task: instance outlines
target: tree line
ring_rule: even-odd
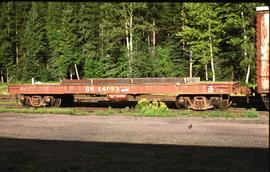
[[[255,82],[255,15],[257,6],[266,5],[262,3],[125,3],[121,2],[113,3],[83,2],[0,2],[0,72],[1,82],[29,82],[31,78],[41,81],[57,81],[64,78],[80,79],[95,78],[120,77],[199,77],[203,80],[223,81],[227,80]]]

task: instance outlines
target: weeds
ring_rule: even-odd
[[[171,113],[171,110],[167,107],[165,103],[154,100],[155,101],[150,101],[146,99],[143,99],[139,101],[135,108],[135,112],[142,116],[169,116],[169,113]]]

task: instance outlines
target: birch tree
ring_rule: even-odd
[[[179,32],[177,35],[187,42],[187,47],[188,45],[189,50],[193,52],[193,59],[198,63],[194,65],[195,69],[200,70],[201,66],[205,67],[209,62],[211,66],[212,81],[216,81],[215,62],[216,55],[219,50],[219,46],[218,45],[221,40],[218,35],[222,33],[222,24],[219,20],[217,14],[217,10],[214,10],[217,4],[209,3],[202,3],[204,4],[196,3],[192,4],[186,4],[188,19],[188,23],[184,27],[183,31]],[[208,75],[206,73],[207,77],[208,79]]]
[[[131,77],[132,75],[133,69],[132,64],[133,66],[133,30],[134,32],[133,23],[133,19],[134,15],[133,10],[133,3],[125,4],[124,2],[123,6],[124,24],[125,26],[126,42],[127,55],[128,61],[128,76]]]
[[[223,12],[221,17],[224,22],[224,29],[226,31],[222,38],[223,38],[222,45],[227,48],[223,48],[224,60],[224,68],[231,72],[231,80],[243,80],[247,83],[249,82],[249,78],[253,78],[253,83],[255,80],[255,35],[255,12],[256,6],[260,6],[260,4],[252,3],[247,3],[249,4],[244,3],[236,4],[226,3],[222,6],[226,8],[221,8]],[[229,68],[226,66],[232,66]]]

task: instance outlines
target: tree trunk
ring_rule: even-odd
[[[101,30],[101,56],[104,57],[104,46],[103,37],[104,33],[103,26],[100,26]]]
[[[11,76],[7,81],[8,84],[13,78],[13,76]]]
[[[205,78],[207,82],[208,80],[208,68],[207,63],[204,65],[205,69]],[[205,53],[203,53],[204,58],[205,60]]]
[[[244,47],[243,45],[244,51],[244,59],[247,59],[247,39],[245,26],[243,23],[242,28],[243,26],[244,38]],[[248,83],[249,79],[250,71],[250,64],[247,65],[247,70],[245,82]],[[241,16],[244,21],[244,16],[242,11],[241,13]]]
[[[72,71],[70,71],[70,80],[72,80],[73,76]]]
[[[130,9],[126,9],[127,11],[127,13],[125,15],[125,27],[126,37],[127,51],[128,63],[129,77],[131,77],[132,73],[133,54],[133,15],[132,2],[130,5]]]
[[[215,82],[216,80],[215,73],[214,62],[213,57],[212,46],[212,42],[210,45],[211,61],[211,65],[212,75],[212,81]]]
[[[15,5],[16,8],[15,9],[16,13],[14,14],[16,15],[15,20],[15,45],[16,49],[15,47],[16,51],[16,56],[15,54],[16,58],[16,66],[18,69],[19,61],[19,54],[18,39],[18,30],[17,26],[18,28],[17,20],[18,22],[17,17],[17,5]]]
[[[74,64],[76,75],[78,80],[80,80],[80,77],[78,71],[77,66],[78,65]]]
[[[130,55],[129,40],[128,25],[127,20],[125,23],[126,40],[127,51],[128,63],[129,77],[131,74],[131,66]]]
[[[208,80],[208,73],[207,64],[205,64],[205,76],[207,82]]]
[[[192,56],[192,51],[190,51],[190,72],[188,73],[190,73],[189,77],[192,78],[192,63],[193,65]]]
[[[211,26],[209,23],[208,27],[209,25],[209,41],[210,53],[211,63],[212,77],[212,81],[215,82],[216,81],[215,74],[214,62],[213,57],[213,47],[211,33]]]
[[[0,73],[1,77],[1,82],[4,83],[4,80],[3,71],[2,68]]]
[[[130,64],[131,62],[130,67],[130,77],[132,73],[133,56],[133,15],[132,2],[131,4],[130,19],[129,28],[130,26],[129,30],[130,28],[129,32],[130,30]]]
[[[248,64],[247,71],[246,78],[245,82],[248,83],[249,83],[249,79],[250,71],[250,64]]]
[[[148,46],[149,52],[150,55],[151,51],[150,38],[148,34],[147,39]]]
[[[8,67],[6,70],[6,80],[8,84],[9,82],[9,76]]]
[[[152,40],[152,47],[153,45],[152,53],[154,54],[155,53],[156,39],[155,25],[155,21],[153,21],[153,27]]]

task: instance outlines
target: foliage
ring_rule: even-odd
[[[245,81],[248,65],[251,69],[250,81],[255,83],[255,14],[256,6],[266,5],[261,3],[136,3],[59,2],[0,2],[0,76],[3,82],[22,82],[29,81],[33,76],[36,80],[45,81],[57,81],[64,78],[76,77],[75,64],[80,78],[103,77],[160,77],[187,76],[189,72],[189,60],[192,50],[193,66],[193,76],[205,77],[205,72],[211,79],[213,70],[215,71],[217,80],[230,80]],[[208,72],[204,69],[206,64],[207,66]],[[210,67],[213,62],[213,68]]]

